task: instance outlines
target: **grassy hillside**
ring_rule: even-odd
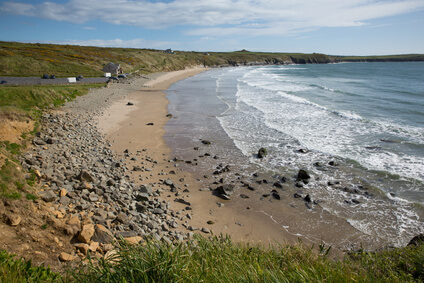
[[[262,53],[244,51],[223,53],[179,52],[170,55],[159,50],[123,48],[108,48],[45,44],[30,44],[11,42],[0,42],[0,76],[41,76],[45,73],[61,76],[73,76],[81,74],[85,76],[101,76],[103,67],[109,62],[119,63],[126,73],[137,71],[145,73],[176,70],[191,66],[216,66],[258,64],[316,63],[326,63],[332,60],[329,56],[321,54]]]

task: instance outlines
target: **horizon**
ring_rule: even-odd
[[[365,0],[353,0],[348,3],[341,3],[335,0],[270,1],[236,0],[220,0],[210,3],[205,0],[133,0],[107,1],[57,0],[53,1],[35,0],[16,0],[11,1],[0,1],[0,23],[3,29],[0,41],[86,46],[149,49],[206,52],[232,52],[244,49],[252,52],[275,53],[319,53],[335,56],[373,56],[419,54],[424,54],[424,4],[423,0],[393,0],[387,1]]]

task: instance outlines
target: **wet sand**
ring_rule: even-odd
[[[179,219],[179,230],[186,232],[203,233],[211,231],[214,235],[225,234],[230,235],[234,241],[268,245],[297,243],[300,237],[303,243],[318,245],[322,243],[331,244],[336,251],[339,247],[343,250],[350,249],[367,242],[368,236],[360,233],[349,224],[330,214],[317,205],[311,210],[302,199],[294,199],[291,191],[281,192],[283,200],[276,200],[270,197],[258,202],[260,191],[250,191],[238,186],[230,200],[224,200],[211,193],[219,184],[213,184],[216,178],[205,179],[195,172],[198,155],[207,148],[191,152],[192,157],[190,161],[175,160],[172,152],[164,139],[165,125],[170,119],[167,108],[169,102],[164,92],[171,84],[207,70],[203,68],[197,68],[160,74],[148,81],[144,81],[139,90],[130,92],[125,98],[117,100],[103,112],[98,125],[112,145],[112,149],[126,162],[130,179],[137,184],[149,185],[160,194],[160,199],[171,204],[172,216]],[[236,182],[248,181],[254,183],[255,179],[250,178],[255,171],[254,167],[252,172],[230,172]],[[171,180],[176,189],[158,189],[166,180]],[[208,157],[198,161],[212,164],[221,162]],[[308,238],[294,231],[303,231],[308,231]],[[139,166],[143,169],[139,171],[130,170],[135,166]],[[271,212],[278,211],[278,218],[271,216]],[[242,194],[250,198],[241,197]]]
[[[195,179],[192,174],[180,169],[177,163],[172,161],[171,150],[166,144],[164,138],[164,124],[169,120],[167,108],[168,101],[164,92],[173,83],[196,74],[205,70],[204,68],[197,68],[167,73],[145,83],[141,90],[132,92],[125,98],[117,101],[104,111],[99,120],[98,126],[112,144],[112,149],[124,158],[124,151],[138,153],[138,160],[127,160],[128,169],[138,165],[144,166],[146,162],[141,160],[154,160],[153,166],[144,172],[138,172],[130,171],[131,179],[138,184],[149,184],[154,187],[168,178],[180,186],[182,190],[177,193],[168,191],[161,194],[161,198],[172,203],[171,208],[181,217],[183,224],[178,229],[200,233],[202,228],[206,228],[216,235],[223,234],[228,234],[236,241],[267,244],[273,244],[277,242],[281,244],[297,242],[298,237],[290,234],[276,225],[272,219],[263,215],[260,211],[254,211],[247,208],[232,207],[229,201],[223,200],[213,195],[202,182]],[[183,199],[190,203],[191,210],[187,210],[185,205],[175,201],[175,199]],[[225,204],[221,207],[218,202]]]

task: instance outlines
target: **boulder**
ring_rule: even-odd
[[[100,244],[105,244],[109,243],[113,241],[114,237],[111,231],[106,228],[105,226],[98,224],[96,224],[94,230],[95,228],[94,236],[93,234],[92,240],[95,242],[102,243]]]
[[[266,148],[260,148],[258,151],[257,157],[260,158],[264,158],[268,153]]]
[[[231,196],[234,192],[234,185],[230,184],[227,184],[220,186],[215,189],[215,191],[218,195],[222,195]]]
[[[59,255],[59,260],[62,262],[68,262],[72,261],[76,259],[76,257],[70,254],[63,252]]]
[[[52,202],[56,200],[57,198],[56,194],[52,191],[54,190],[46,190],[48,191],[43,191],[38,193],[39,197],[46,202]]]
[[[307,171],[302,169],[300,169],[298,173],[297,178],[299,180],[307,180],[311,178],[311,177]]]
[[[412,238],[408,244],[406,245],[409,246],[416,246],[420,245],[424,243],[424,234],[420,234]]]
[[[87,224],[83,226],[82,229],[77,238],[80,242],[88,244],[89,242],[90,244],[91,239],[93,236],[95,232],[95,229],[93,224]]]

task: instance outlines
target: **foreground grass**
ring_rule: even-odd
[[[5,252],[0,252],[0,282],[50,282],[54,281],[69,282],[422,282],[424,278],[424,245],[373,253],[359,252],[348,255],[343,259],[333,259],[326,254],[326,250],[322,248],[318,250],[311,247],[305,247],[300,244],[291,246],[287,245],[272,249],[253,245],[233,243],[229,237],[215,237],[208,238],[197,236],[195,241],[174,246],[154,241],[148,241],[143,245],[134,246],[121,242],[115,246],[119,252],[105,260],[92,260],[78,268],[68,270],[62,275],[51,272],[49,268],[43,267],[32,267],[30,262],[15,260]]]

